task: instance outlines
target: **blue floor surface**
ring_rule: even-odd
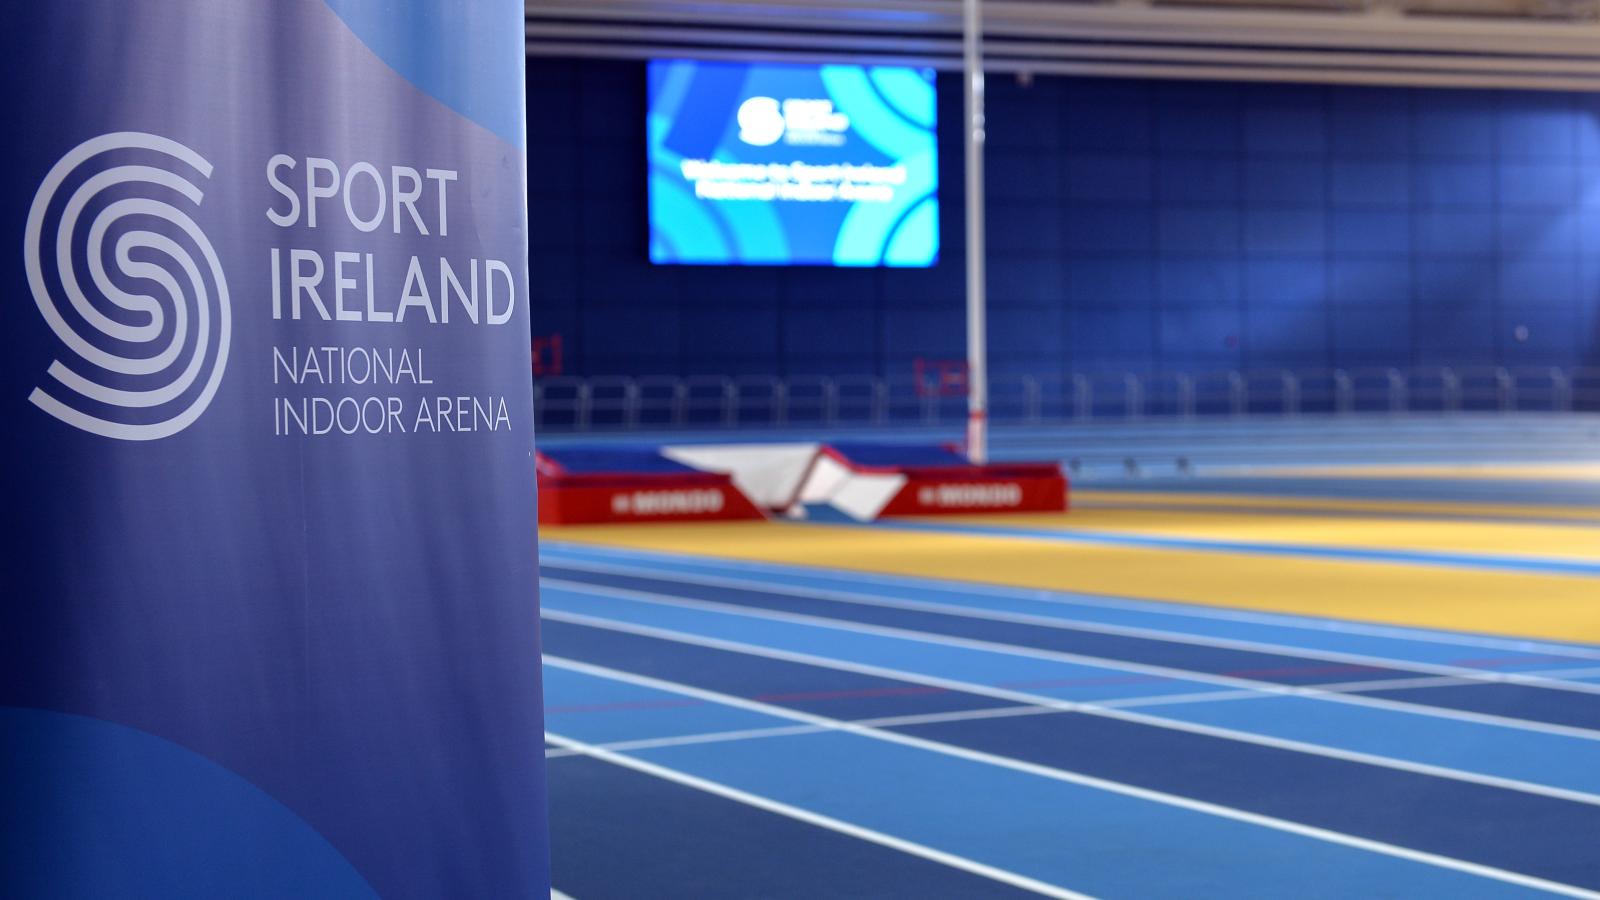
[[[621,575],[626,554],[549,545],[544,552],[548,729],[562,749],[551,750],[557,886],[572,896],[975,896],[1026,889],[873,842],[839,857],[824,848],[845,836],[807,823],[794,847],[761,844],[756,835],[800,827],[792,818],[609,763],[571,748],[600,747],[669,771],[795,808],[1072,893],[1113,896],[1277,896],[1304,877],[1296,896],[1499,896],[1563,886],[1569,891],[1600,891],[1600,692],[1558,673],[1594,666],[1597,648],[1516,641],[1527,683],[1496,682],[1497,672],[1441,676],[1417,669],[1497,648],[1453,645],[1449,634],[1342,634],[1301,620],[1237,622],[1143,605],[1126,613],[1194,641],[1275,639],[1275,652],[1027,625],[804,596],[679,580],[653,556],[632,560],[640,575]],[[625,842],[642,866],[621,871],[584,862],[599,852],[585,834]],[[700,890],[686,859],[730,860],[727,886]],[[997,599],[946,586],[938,602],[994,613]],[[784,577],[743,564],[719,573],[731,582]],[[1321,655],[1345,650],[1386,664],[1331,663]],[[673,812],[642,820],[629,811],[637,804],[664,803]],[[680,562],[701,580],[718,566],[703,559]],[[643,880],[651,870],[675,882],[654,895]],[[877,585],[877,597],[921,598],[920,592]],[[808,853],[839,862],[819,869]],[[1430,676],[1446,685],[1406,687]],[[735,826],[754,815],[760,828]]]
[[[1600,897],[1600,646],[1128,599],[580,545],[547,539],[540,548],[554,887],[574,898],[912,897],[1347,898]],[[1131,479],[1121,487],[1278,495],[1600,506],[1600,486],[1417,481],[1227,477]],[[1141,430],[1111,425],[1075,434],[1098,455],[1180,446],[1215,466],[1253,464],[1259,432],[1203,423]],[[1400,437],[1382,462],[1518,459],[1507,425],[1467,419],[1450,425],[1388,422]],[[1383,420],[1336,424],[1280,423],[1278,462],[1298,463],[1389,446]],[[1542,458],[1592,462],[1594,420],[1528,418]],[[1067,458],[1062,429],[1016,429],[1001,442],[1004,453]],[[1582,565],[1562,577],[1594,578],[1600,605],[1600,573]],[[1509,569],[1538,572],[1539,561],[1505,557]],[[1405,558],[1384,563],[1439,567],[1455,561]]]

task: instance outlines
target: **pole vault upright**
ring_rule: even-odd
[[[983,464],[988,460],[988,391],[986,337],[986,239],[983,147],[985,140],[984,81],[982,58],[982,26],[980,0],[963,0],[965,129],[966,272],[968,395],[967,449],[972,463]]]

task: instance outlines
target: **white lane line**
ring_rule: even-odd
[[[1138,696],[1081,702],[1096,709],[1128,709],[1151,706],[1168,706],[1241,700],[1270,699],[1276,695],[1253,689],[1241,689]],[[954,713],[936,713],[858,720],[853,721],[884,726],[954,721],[969,718],[985,718],[1027,714],[1031,711],[1050,712],[1075,711],[1052,707],[1032,707],[1017,705],[983,710]],[[1322,685],[1319,690],[1347,692],[1374,691],[1405,688],[1422,679],[1398,679],[1400,680],[1359,682],[1346,685]],[[546,618],[583,625],[595,623],[597,627],[609,627],[613,624],[625,624],[619,620],[550,610]],[[831,658],[816,657],[835,669],[852,665]],[[706,735],[744,735],[745,729],[728,732],[710,732]],[[1001,683],[992,687],[1005,690],[1026,686]],[[684,633],[659,629],[650,629],[650,635]],[[805,660],[813,659],[809,654],[793,653],[794,658]],[[597,746],[615,749],[622,744],[605,743]],[[559,758],[565,754],[553,751],[548,758]],[[764,729],[750,731],[751,736],[760,736]],[[1055,703],[1078,703],[1074,701],[1051,700]],[[1447,679],[1426,679],[1431,684]],[[725,642],[732,646],[757,646]],[[899,671],[868,667],[875,671]],[[787,653],[774,649],[775,654]]]
[[[584,756],[632,770],[851,837],[869,842],[1037,894],[1062,900],[1092,900],[1089,896],[960,856],[751,793],[726,785],[568,738],[552,732],[546,732],[546,740]]]
[[[677,683],[563,658],[546,656],[546,662],[559,667],[810,724],[831,726],[831,730],[896,744],[1201,813],[1516,885],[1571,897],[1600,898],[1600,893],[1519,873],[1286,820],[1074,772],[843,721],[787,709]],[[605,754],[641,766],[661,767],[547,733],[547,738],[557,745],[590,747],[592,754]]]
[[[794,725],[712,732],[657,738],[648,738],[593,744],[606,750],[625,751],[714,743],[725,743],[757,739],[817,733],[834,729],[830,726],[814,725]],[[936,713],[851,720],[854,724],[882,728],[964,721],[973,721],[1045,714],[1060,714],[1062,710],[1040,706],[1008,706],[948,713]],[[546,749],[546,759],[556,759],[579,754],[562,749]]]
[[[1511,683],[1525,686],[1600,695],[1600,684],[1556,681],[1540,674],[1495,672],[1461,666],[1401,660],[1385,657],[1309,648],[1267,642],[1198,635],[1137,626],[1114,625],[1067,618],[977,608],[958,604],[885,597],[827,589],[797,588],[754,580],[668,572],[624,565],[569,563],[562,567],[587,572],[651,578],[657,580],[752,591],[866,606],[914,611],[1063,630],[1130,637],[1222,649],[1264,653],[1363,666],[1390,668],[1459,679],[1459,683]]]
[[[799,653],[585,615],[547,610],[542,615],[553,620],[699,646],[943,688],[952,691],[978,695],[1154,727],[1345,761],[1585,804],[1600,807],[1600,795],[1582,791],[1300,741],[1196,723],[1133,711],[1135,706],[1202,701],[1183,694],[1173,698],[1133,698],[1123,701],[1089,702],[1073,701],[883,667],[853,663]],[[1238,691],[1201,695],[1206,701],[1245,699]]]
[[[1551,678],[1589,678],[1600,677],[1600,667],[1589,667],[1585,668],[1578,668],[1542,671],[1535,674]]]
[[[698,555],[626,550],[552,541],[541,544],[541,552],[548,548],[555,557],[570,553],[581,559],[589,555],[631,561],[656,559],[686,565],[715,566],[779,578],[787,574],[805,578],[874,584],[905,590],[927,589],[964,592],[988,596],[1157,614],[1165,616],[1243,622],[1314,631],[1365,635],[1412,641],[1600,661],[1600,647],[1561,644],[1535,640],[1427,630],[1352,621],[1206,607],[1189,604],[1068,591],[1017,588],[966,581],[926,579],[891,574],[789,566]],[[566,561],[550,560],[560,566]]]
[[[608,742],[588,745],[596,748],[619,752],[714,743],[729,743],[766,738],[812,734],[827,730],[819,726],[809,725],[795,725],[716,732],[709,732],[669,737]],[[554,747],[545,749],[545,759],[550,760],[583,756],[583,751]]]
[[[575,900],[569,895],[553,888],[551,889],[551,900]]]
[[[1273,695],[1293,696],[1407,712],[1427,716],[1600,741],[1600,730],[1427,705],[1408,701],[1362,696],[1352,692],[1330,692],[1318,686],[1296,686],[1059,651],[1047,650],[796,613],[786,613],[712,601],[694,600],[628,589],[605,587],[547,578],[543,582],[559,589],[656,605],[690,609],[813,626],[861,634],[869,634],[1028,658],[1035,658],[1198,683],[1203,683]]]

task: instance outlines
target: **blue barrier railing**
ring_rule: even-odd
[[[1600,368],[1435,367],[1406,369],[1267,370],[1190,373],[1097,373],[993,376],[990,380],[990,418],[996,424],[1036,424],[1164,418],[1538,411],[1549,412],[1600,411]],[[966,396],[930,379],[847,376],[738,377],[545,377],[535,381],[535,407],[539,428],[556,431],[707,429],[755,427],[954,425],[966,419]]]

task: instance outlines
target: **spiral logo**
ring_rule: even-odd
[[[96,435],[123,440],[155,440],[174,435],[194,422],[212,401],[226,368],[232,319],[227,286],[215,249],[182,205],[200,206],[204,193],[188,176],[210,177],[212,165],[183,144],[144,132],[117,132],[89,139],[69,152],[49,171],[35,196],[26,225],[24,251],[28,281],[38,309],[67,352],[47,368],[55,383],[33,390],[30,402],[63,422]]]

